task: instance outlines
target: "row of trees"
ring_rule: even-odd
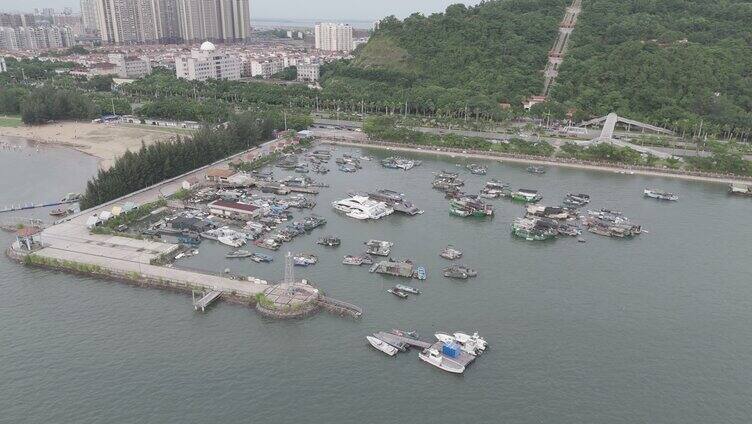
[[[376,140],[417,145],[438,146],[448,148],[469,149],[542,156],[548,157],[554,153],[554,149],[548,142],[530,142],[516,138],[503,142],[493,142],[480,137],[468,137],[455,134],[437,135],[414,130],[398,125],[395,119],[384,116],[367,118],[364,123],[363,130],[370,138]]]
[[[96,177],[88,182],[86,190],[81,202],[81,209],[90,208],[208,164],[259,144],[272,136],[273,129],[279,126],[277,115],[255,112],[246,112],[232,118],[228,125],[214,128],[206,128],[189,137],[177,138],[173,141],[164,141],[141,147],[137,152],[127,152],[115,161],[112,167],[107,170],[100,170]]]
[[[620,115],[676,129],[681,134],[698,134],[702,123],[703,133],[710,133],[723,138],[749,139],[752,132],[752,42],[752,6],[748,2],[737,0],[710,2],[703,0],[677,0],[626,2],[619,0],[594,0],[583,3],[583,11],[572,39],[571,47],[552,92],[552,98],[567,109],[574,108],[588,115],[601,116],[614,111]]]
[[[90,119],[99,115],[99,108],[84,94],[78,91],[72,90],[61,90],[45,87],[34,89],[24,96],[20,102],[19,107],[23,123],[34,125],[37,124],[42,124],[52,120],[81,119]]]

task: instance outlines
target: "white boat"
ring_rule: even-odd
[[[457,341],[454,337],[447,334],[441,333],[436,333],[435,335],[436,339],[443,343],[447,344],[454,343]]]
[[[457,342],[464,344],[468,344],[472,343],[477,349],[477,350],[481,352],[486,350],[487,344],[486,340],[479,336],[477,332],[473,333],[473,335],[469,335],[464,333],[459,332],[455,332],[453,335]]]
[[[397,352],[396,348],[377,338],[372,336],[366,336],[366,340],[376,349],[390,356],[394,356]]]
[[[221,243],[236,248],[240,247],[245,244],[245,240],[237,235],[235,234],[224,234],[226,235],[219,236],[217,240]]]
[[[374,219],[378,219],[391,214],[395,211],[385,203],[372,200],[365,196],[356,195],[342,200],[332,202],[332,207],[336,210],[344,213],[349,217],[361,220]]]
[[[465,368],[464,366],[442,355],[438,350],[432,348],[430,349],[425,349],[417,356],[422,360],[443,370],[448,372],[460,374],[464,372]]]

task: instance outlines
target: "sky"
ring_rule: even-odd
[[[477,4],[481,0],[251,0],[251,19],[294,19],[317,20],[325,19],[334,20],[355,20],[372,21],[392,14],[402,18],[416,11],[426,14],[443,11],[447,6],[454,3]],[[79,0],[26,0],[21,3],[14,0],[0,0],[0,11],[14,10],[30,11],[36,8],[51,7],[60,10],[64,7],[72,7],[75,11],[79,11]]]

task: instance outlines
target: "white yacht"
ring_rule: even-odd
[[[397,352],[397,348],[388,344],[382,340],[372,336],[366,336],[367,341],[375,348],[380,351],[390,356],[394,356]]]
[[[241,237],[237,234],[226,234],[219,236],[217,240],[221,243],[233,247],[238,248],[245,244],[245,239]]]
[[[477,332],[473,333],[473,335],[469,335],[464,333],[459,332],[455,332],[453,335],[455,339],[458,342],[463,345],[470,344],[474,345],[477,351],[481,352],[485,351],[488,346],[486,340],[479,336]]]
[[[360,220],[375,219],[379,219],[394,212],[393,209],[384,203],[371,200],[368,197],[356,195],[339,201],[332,202],[332,207],[336,210],[344,213],[349,217]]]
[[[429,349],[425,349],[417,356],[422,360],[443,370],[448,372],[460,374],[464,372],[465,368],[464,366],[444,356],[436,349],[431,348]]]

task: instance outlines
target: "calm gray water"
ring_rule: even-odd
[[[568,190],[591,193],[594,206],[620,209],[651,232],[633,240],[613,240],[586,234],[586,245],[567,238],[548,243],[531,243],[511,238],[508,223],[522,212],[520,206],[498,199],[495,218],[481,221],[450,217],[442,194],[429,188],[435,170],[456,168],[451,160],[425,158],[424,165],[409,172],[384,170],[374,161],[356,175],[333,172],[321,178],[332,186],[318,195],[315,211],[328,219],[328,225],[284,247],[320,254],[317,266],[295,270],[334,296],[364,306],[366,314],[360,322],[322,314],[300,321],[273,321],[259,317],[250,308],[220,303],[205,314],[193,312],[189,296],[20,266],[0,258],[0,376],[0,408],[3,422],[118,423],[169,422],[264,422],[381,423],[407,419],[414,422],[547,423],[749,423],[752,416],[752,299],[750,250],[752,201],[727,197],[724,186],[665,179],[550,168],[545,176],[528,175],[523,166],[489,163],[489,176],[509,180],[515,188],[539,188],[546,204],[557,204]],[[96,170],[94,160],[73,152],[57,149],[14,155],[0,150],[0,205],[39,192],[52,196],[82,188],[86,178]],[[418,360],[415,351],[391,359],[365,345],[364,335],[393,327],[416,328],[425,338],[438,331],[478,330],[492,347],[461,376],[448,375]],[[383,291],[397,281],[339,264],[343,255],[360,251],[369,237],[395,241],[393,257],[411,257],[429,268],[429,280],[418,284],[424,293],[402,302]],[[413,218],[391,216],[377,222],[358,222],[335,214],[328,204],[349,191],[384,187],[403,191],[427,213]],[[218,272],[225,267],[271,279],[282,277],[282,250],[272,265],[224,260],[227,248],[204,241],[197,256],[179,264]],[[439,249],[450,242],[466,251],[463,261],[479,270],[478,279],[454,283],[437,275],[445,262],[437,256]],[[671,205],[641,198],[644,186],[655,186],[680,193],[681,201]],[[329,251],[314,245],[315,239],[330,232],[343,239],[342,247]],[[466,175],[470,189],[478,189],[485,178]],[[0,232],[0,243],[7,245],[12,235]]]

